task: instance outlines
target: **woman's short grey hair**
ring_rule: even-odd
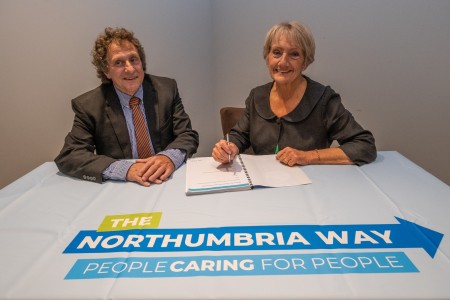
[[[274,40],[278,40],[281,36],[285,36],[294,43],[302,49],[303,53],[302,53],[305,58],[305,69],[314,61],[315,53],[315,45],[314,38],[309,28],[305,25],[300,22],[296,21],[289,22],[284,22],[274,25],[267,33],[263,50],[263,56],[266,61],[271,50],[271,46]]]
[[[100,78],[103,83],[108,83],[112,81],[104,74],[109,70],[107,61],[107,57],[108,49],[111,43],[120,43],[124,41],[128,41],[133,44],[136,48],[138,52],[145,73],[146,69],[146,61],[144,49],[138,39],[134,37],[134,33],[124,28],[116,28],[106,27],[104,32],[99,35],[96,40],[92,52],[92,63],[95,67],[97,72],[97,77]]]

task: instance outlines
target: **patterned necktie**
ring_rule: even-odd
[[[137,146],[138,156],[140,158],[147,158],[152,156],[149,137],[143,114],[139,106],[140,99],[136,97],[131,97],[129,104],[132,110],[132,114],[135,132]]]

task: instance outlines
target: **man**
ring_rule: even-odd
[[[75,116],[72,129],[66,137],[64,146],[55,161],[60,171],[70,176],[100,183],[106,180],[115,180],[132,181],[145,186],[166,181],[176,168],[182,165],[186,159],[196,152],[199,141],[198,133],[191,128],[191,123],[181,101],[175,80],[167,78],[146,74],[146,65],[144,49],[133,33],[123,28],[107,28],[98,37],[92,52],[93,58],[92,62],[97,70],[97,76],[103,81],[100,86],[72,100],[72,106]],[[136,123],[140,117],[141,123]]]

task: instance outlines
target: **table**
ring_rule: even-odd
[[[115,182],[97,184],[74,179],[60,174],[53,162],[45,163],[0,191],[0,299],[308,299],[313,298],[380,299],[385,298],[450,299],[450,188],[396,151],[379,152],[376,162],[363,166],[306,166],[302,168],[312,181],[310,185],[193,196],[185,196],[185,165],[176,171],[168,182],[146,188],[133,183]]]

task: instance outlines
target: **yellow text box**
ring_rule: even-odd
[[[141,213],[121,215],[116,215],[106,216],[100,225],[97,231],[101,232],[110,231],[126,230],[148,228],[158,228],[162,214],[162,212],[152,212],[148,213]]]

